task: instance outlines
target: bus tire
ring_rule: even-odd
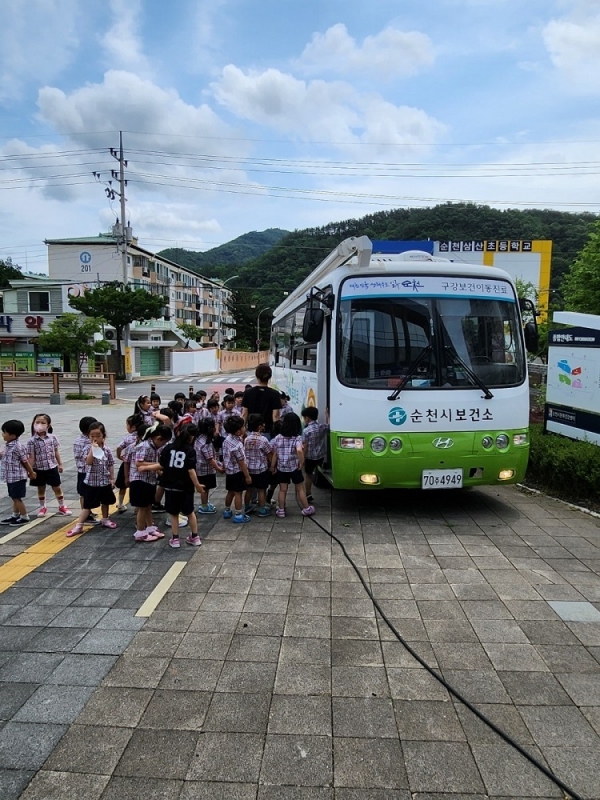
[[[328,489],[331,488],[331,485],[327,479],[323,474],[320,468],[316,468],[313,477],[313,481],[314,485],[318,488]]]

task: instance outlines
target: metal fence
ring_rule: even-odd
[[[56,395],[79,392],[77,373],[51,372],[0,372],[0,393],[6,393],[21,397],[48,397],[52,394]],[[109,391],[111,400],[116,399],[115,373],[83,373],[83,392],[99,396],[102,392]]]

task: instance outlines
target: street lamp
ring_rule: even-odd
[[[239,275],[234,275],[222,282],[219,281],[220,290],[218,296],[219,300],[218,304],[217,323],[217,346],[220,352],[222,344],[222,323],[223,293],[222,291],[228,282],[239,277]]]
[[[271,307],[265,307],[258,312],[257,319],[257,332],[256,345],[257,353],[261,352],[260,351],[260,317],[263,312],[271,309]]]

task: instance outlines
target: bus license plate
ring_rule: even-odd
[[[463,469],[435,469],[433,470],[422,470],[422,489],[443,489],[462,488],[463,482]]]

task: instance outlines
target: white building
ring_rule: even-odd
[[[132,287],[165,297],[165,311],[162,319],[132,323],[130,330],[132,376],[171,375],[171,351],[187,341],[178,330],[177,323],[184,322],[202,328],[206,333],[202,340],[204,346],[224,346],[235,336],[235,323],[230,311],[232,292],[218,281],[206,278],[139,246],[136,238],[127,243],[127,283]],[[113,233],[107,233],[92,237],[53,239],[47,239],[50,278],[67,282],[64,290],[67,295],[78,295],[109,282],[123,282],[123,263],[118,230]],[[110,329],[106,338],[112,338]]]

